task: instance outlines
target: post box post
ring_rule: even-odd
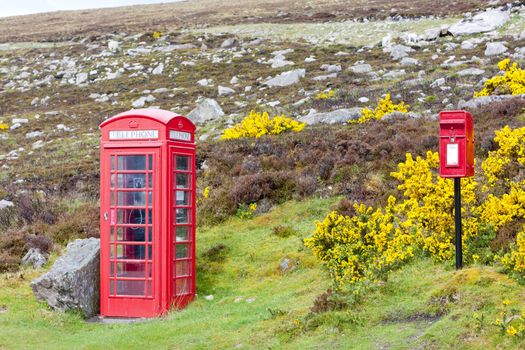
[[[473,122],[471,114],[466,111],[444,111],[439,113],[440,135],[439,142],[440,176],[444,178],[454,178],[454,201],[455,223],[456,269],[461,269],[463,264],[462,253],[462,234],[461,211],[461,177],[469,177],[474,175],[474,137]]]

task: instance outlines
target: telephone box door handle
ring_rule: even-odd
[[[108,221],[108,212],[106,212],[108,211],[104,212],[103,216],[105,221]]]

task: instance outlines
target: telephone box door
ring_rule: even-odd
[[[135,149],[119,150],[106,149],[101,163],[101,292],[101,314],[108,316],[153,317],[159,310],[159,301],[160,251],[159,247],[160,231],[159,219],[160,201],[158,189],[160,182],[160,148]]]

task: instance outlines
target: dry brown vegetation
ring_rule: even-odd
[[[69,39],[77,35],[97,34],[124,31],[128,33],[137,33],[157,29],[168,29],[173,30],[187,28],[226,24],[269,22],[283,23],[296,22],[313,22],[336,21],[350,19],[376,18],[381,19],[390,16],[398,16],[409,17],[434,15],[439,16],[457,14],[484,8],[490,6],[488,1],[480,0],[399,0],[394,2],[387,0],[315,0],[311,1],[263,0],[232,0],[228,1],[216,0],[192,0],[187,2],[135,6],[106,9],[54,12],[43,14],[0,18],[0,42],[19,41],[60,41]],[[511,3],[513,0],[501,0],[499,4]]]

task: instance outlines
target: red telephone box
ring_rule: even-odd
[[[153,109],[138,109],[119,114],[103,122],[100,126],[102,134],[101,143],[100,192],[101,282],[101,315],[117,317],[154,317],[166,313],[171,307],[182,308],[195,297],[195,164],[194,124],[187,118],[168,111]]]
[[[446,178],[454,178],[469,177],[474,175],[474,137],[473,122],[471,114],[466,111],[444,111],[439,113],[440,133],[439,151],[440,159],[440,176]]]

